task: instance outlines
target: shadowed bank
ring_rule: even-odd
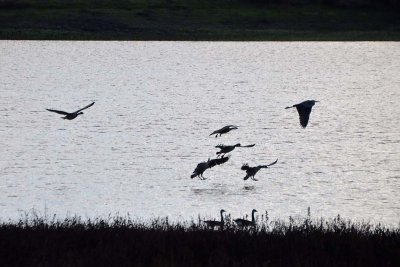
[[[213,230],[207,227],[203,220],[177,223],[170,223],[167,218],[142,222],[126,217],[113,217],[82,221],[78,216],[61,220],[41,218],[34,215],[29,215],[17,222],[0,223],[0,266],[7,266],[399,266],[400,230],[367,223],[353,223],[338,217],[328,220],[321,219],[314,221],[309,217],[296,219],[289,218],[288,222],[278,221],[269,221],[267,213],[259,217],[254,227],[237,228],[229,214],[225,218],[225,227],[221,230]]]
[[[396,0],[232,0],[121,0],[117,1],[105,0],[92,1],[76,0],[0,0],[0,39],[73,40],[244,40],[248,41],[257,40],[379,40],[400,40],[400,17],[398,13],[400,5]]]

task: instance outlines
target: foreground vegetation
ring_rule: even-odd
[[[390,229],[383,226],[366,223],[353,223],[339,217],[329,220],[322,219],[314,221],[309,217],[295,220],[290,218],[288,222],[268,220],[268,213],[259,218],[256,228],[240,229],[236,227],[229,216],[226,217],[226,226],[222,229],[208,229],[201,220],[179,223],[169,223],[168,218],[156,219],[145,223],[126,217],[114,217],[84,221],[78,217],[62,220],[43,218],[30,215],[16,222],[0,222],[0,266],[400,266],[400,229]]]
[[[97,0],[93,1],[81,0],[0,0],[0,39],[107,40],[400,40],[400,16],[398,16],[400,4],[395,0],[237,0]]]

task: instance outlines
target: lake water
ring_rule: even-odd
[[[267,209],[271,218],[286,219],[290,216],[305,216],[309,206],[313,217],[333,217],[338,214],[346,218],[397,225],[400,219],[400,43],[391,42],[107,42],[0,41],[0,220],[19,218],[22,213],[34,209],[41,214],[56,214],[60,217],[79,215],[84,218],[117,214],[147,219],[164,215],[178,221],[200,217],[219,217],[219,210],[223,208],[234,217],[245,216],[255,207],[262,215]],[[208,180],[189,179],[198,162],[215,157],[217,144],[238,144],[257,144],[252,148],[236,148],[227,163],[208,170],[203,174]],[[311,98],[322,102],[315,104],[307,129],[301,129],[296,110],[283,108]],[[254,165],[270,163],[278,158],[277,164],[256,174],[259,181],[243,180],[245,174],[240,168],[243,163]],[[92,102],[97,102],[74,121],[63,120],[59,114],[48,112],[46,108],[74,111]],[[210,132],[229,124],[239,125],[239,129],[217,138],[209,136]]]

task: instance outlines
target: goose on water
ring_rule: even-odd
[[[304,129],[307,126],[312,108],[315,104],[316,102],[320,102],[319,101],[313,100],[307,100],[300,103],[296,104],[295,105],[286,107],[285,109],[293,108],[294,106],[297,110],[299,115],[300,122],[300,124]]]
[[[210,134],[210,136],[214,134],[216,134],[215,138],[216,137],[218,137],[218,133],[220,137],[223,134],[227,133],[232,130],[237,129],[238,129],[238,126],[232,125],[227,125],[222,128],[215,131]]]
[[[258,181],[254,177],[259,170],[263,168],[268,168],[268,167],[273,165],[277,163],[278,159],[277,160],[267,165],[259,165],[254,167],[250,167],[248,164],[244,164],[241,168],[241,169],[246,171],[246,176],[242,179],[246,180],[249,178],[250,178],[255,181]]]
[[[193,172],[191,176],[191,178],[193,178],[197,176],[202,180],[204,180],[207,178],[203,177],[203,175],[204,171],[217,165],[223,164],[229,160],[229,156],[227,157],[226,157],[222,156],[224,157],[212,159],[204,162],[199,163]]]
[[[63,115],[65,115],[66,116],[61,118],[65,119],[72,120],[79,116],[80,115],[85,114],[81,111],[93,106],[95,102],[92,102],[92,103],[76,111],[71,113],[63,111],[51,109],[45,109],[51,112],[54,112]]]
[[[215,147],[220,149],[220,151],[215,153],[219,156],[218,157],[222,155],[223,156],[227,153],[231,152],[232,151],[237,147],[254,147],[255,145],[255,144],[243,146],[240,143],[233,145],[226,145],[220,144]]]
[[[215,228],[213,227],[220,227],[220,229],[222,229],[224,225],[224,221],[223,212],[227,212],[223,209],[221,209],[220,212],[221,219],[220,221],[214,220],[205,220],[204,223],[209,227],[213,229]]]
[[[239,218],[234,220],[234,221],[239,227],[243,227],[254,226],[256,225],[255,216],[254,217],[255,212],[257,212],[256,208],[255,210],[254,208],[252,211],[252,219],[251,221],[244,219]]]

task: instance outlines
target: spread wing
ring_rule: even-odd
[[[74,112],[75,113],[77,113],[92,106],[92,104],[93,106],[95,102],[92,102],[92,103]]]
[[[228,161],[229,159],[229,155],[228,157],[224,157],[213,159],[208,162],[209,168],[211,168],[217,165],[223,164],[224,163]]]
[[[63,111],[56,110],[50,109],[45,109],[51,112],[53,112],[64,115],[68,115],[70,113]]]
[[[250,144],[252,145],[239,146],[242,147],[254,147],[256,145],[254,144]]]
[[[220,145],[215,146],[215,148],[219,148],[222,149],[226,146],[222,144],[218,144]]]
[[[278,159],[273,162],[265,166],[271,166],[277,163],[278,161]]]
[[[306,128],[307,124],[308,124],[309,118],[312,108],[313,107],[306,107],[303,105],[296,105],[296,108],[299,114],[300,123],[303,128]]]

